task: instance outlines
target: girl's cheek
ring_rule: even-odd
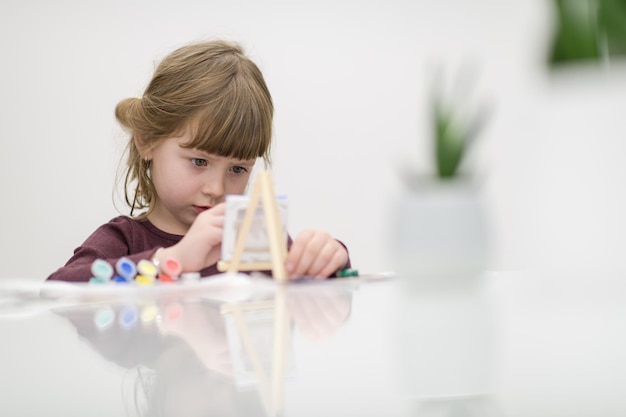
[[[244,177],[246,178],[238,178],[227,185],[226,188],[228,190],[227,194],[243,194],[245,191],[246,187],[248,183],[248,177]]]

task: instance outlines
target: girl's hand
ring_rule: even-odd
[[[348,259],[348,254],[345,248],[335,239],[326,232],[312,229],[308,229],[300,233],[293,242],[286,259],[286,268],[287,272],[291,277],[310,276],[321,278],[326,278],[338,270],[346,266]]]
[[[221,245],[223,233],[223,228],[225,212],[225,203],[221,203],[199,214],[181,241],[175,245],[164,249],[159,254],[160,262],[169,257],[176,259],[181,263],[184,272],[196,272],[216,263],[221,258]]]

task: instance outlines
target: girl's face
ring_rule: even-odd
[[[166,139],[154,149],[142,156],[152,159],[151,176],[156,192],[156,197],[153,209],[147,217],[155,226],[168,233],[182,235],[186,233],[198,214],[224,201],[226,194],[243,194],[245,190],[255,160],[239,160],[210,154],[197,149],[189,149],[182,146],[191,140],[188,135]]]

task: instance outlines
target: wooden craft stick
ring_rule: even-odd
[[[273,266],[272,262],[247,262],[241,263],[241,261],[235,271],[260,271],[271,270]],[[218,263],[218,270],[223,271],[227,271],[231,272],[230,269],[233,262],[220,260]]]
[[[263,200],[264,214],[266,219],[268,240],[269,240],[272,262],[273,266],[272,270],[274,279],[281,283],[287,281],[287,276],[284,263],[285,257],[285,250],[281,248],[282,235],[282,230],[278,216],[278,210],[272,184],[271,178],[267,172],[263,172],[259,178],[262,189],[261,191]],[[286,245],[284,241],[282,245]]]

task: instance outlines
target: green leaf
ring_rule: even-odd
[[[440,110],[436,112],[436,137],[435,148],[437,167],[437,173],[440,178],[449,178],[454,177],[457,173],[463,157],[465,148],[465,142],[463,133],[455,124],[450,116]]]
[[[598,23],[600,34],[603,39],[606,43],[606,53],[611,57],[620,56],[626,56],[626,1],[622,0],[602,0],[599,5],[598,14]]]
[[[574,61],[593,60],[597,60],[600,56],[599,40],[595,12],[595,1],[587,0],[554,0],[557,16],[556,32],[553,41],[549,58],[549,64],[554,65]]]

